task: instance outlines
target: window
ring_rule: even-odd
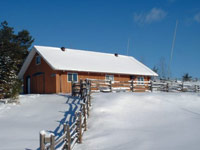
[[[42,64],[41,63],[41,57],[40,56],[36,56],[36,65]]]
[[[114,75],[106,75],[105,78],[107,80],[115,81],[114,80]]]
[[[71,81],[75,82],[78,82],[78,74],[76,73],[68,73],[68,82],[73,82]]]
[[[131,80],[134,80],[135,78],[134,74],[133,76],[132,74],[130,77]]]
[[[138,83],[139,84],[144,84],[144,77],[137,77]]]

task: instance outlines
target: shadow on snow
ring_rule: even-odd
[[[50,131],[49,130],[47,131],[54,134],[56,138],[56,140],[60,137],[61,137],[64,131],[63,130],[63,124],[65,123],[69,123],[70,126],[74,121],[75,119],[75,112],[79,111],[80,107],[80,104],[82,101],[80,97],[73,97],[69,95],[62,94],[58,94],[58,96],[63,96],[67,99],[65,104],[69,105],[69,109],[68,110],[64,112],[65,111],[59,111],[59,112],[64,114],[62,119],[56,122],[59,122],[59,124],[54,130]],[[60,143],[56,148],[59,148],[64,143]],[[31,150],[26,148],[25,150]],[[40,150],[40,148],[39,148],[36,150]]]

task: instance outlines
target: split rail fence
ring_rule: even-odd
[[[136,81],[132,80],[128,81],[119,81],[103,80],[89,79],[90,82],[91,80],[91,86],[92,92],[100,92],[98,91],[104,92],[108,92],[117,91],[115,92],[122,91],[143,92],[148,91],[155,91],[174,92],[200,92],[200,84],[196,83],[193,83],[191,84],[187,82],[182,82],[166,81],[162,82],[158,81]]]
[[[40,150],[56,150],[59,146],[59,150],[61,146],[61,149],[64,150],[72,150],[76,143],[82,143],[82,138],[83,134],[87,129],[87,120],[89,116],[89,114],[91,103],[91,87],[90,89],[91,84],[89,80],[85,80],[75,84],[75,82],[72,86],[73,90],[72,92],[72,96],[78,96],[80,97],[82,101],[80,109],[80,111],[75,113],[75,117],[74,121],[71,125],[67,123],[68,124],[64,123],[63,126],[63,135],[56,139],[54,134],[52,133],[48,134],[44,131],[41,131],[40,134]]]
[[[93,92],[100,91],[104,92],[121,91],[129,91],[133,92],[152,91],[156,90],[157,91],[163,91],[167,92],[174,91],[180,91],[185,92],[183,91],[196,92],[200,92],[200,85],[192,84],[188,84],[172,82],[164,82],[142,81],[117,81],[103,80],[89,79],[85,79],[87,80],[82,80],[81,79],[79,83],[72,83],[72,96],[79,96],[82,101],[80,109],[80,111],[75,113],[75,118],[73,123],[72,124],[64,123],[63,126],[63,134],[59,137],[56,139],[54,134],[52,133],[48,134],[44,131],[40,131],[40,150],[56,150],[56,148],[61,145],[61,149],[66,150],[72,150],[76,143],[82,143],[82,138],[83,134],[87,129],[87,122],[89,115],[91,103],[91,93]]]

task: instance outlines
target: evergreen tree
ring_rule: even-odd
[[[190,73],[187,73],[183,75],[182,78],[183,81],[190,81],[192,78],[193,77],[188,74]]]
[[[0,98],[10,98],[10,97],[14,98],[19,94],[21,87],[21,81],[18,79],[17,74],[18,74],[23,63],[28,53],[28,49],[31,45],[34,40],[27,30],[23,30],[19,32],[16,35],[14,32],[14,28],[8,26],[8,23],[5,21],[0,24]]]

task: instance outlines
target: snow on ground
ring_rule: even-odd
[[[194,93],[101,93],[99,94],[94,94],[92,102],[93,106],[88,124],[88,131],[83,134],[83,143],[75,145],[75,150],[199,150],[200,144],[200,94]]]
[[[133,93],[101,93],[93,94],[91,115],[88,121],[88,131],[84,133],[82,144],[77,144],[74,150],[199,150],[200,136],[200,94],[194,93]],[[39,131],[43,130],[43,129],[51,131],[59,136],[63,128],[62,124],[67,121],[71,122],[72,114],[79,108],[79,100],[70,98],[66,95],[59,95],[53,94],[49,95],[26,95],[20,96],[20,105],[6,104],[0,104],[0,150],[31,150],[39,148]]]
[[[78,106],[79,100],[77,99],[72,99],[68,97],[70,96],[64,95],[60,95],[53,94],[49,95],[24,95],[20,96],[20,105],[6,104],[0,104],[0,150],[28,150],[37,149],[39,146],[39,132],[42,130],[48,130],[54,132],[58,137],[61,132],[63,128],[62,124],[67,121],[71,121],[72,117],[71,115],[78,109],[79,105]]]

